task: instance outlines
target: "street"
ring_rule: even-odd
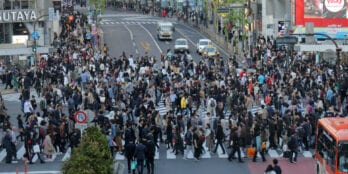
[[[128,56],[132,54],[135,58],[146,54],[150,56],[155,56],[158,62],[161,53],[165,54],[168,49],[174,50],[174,43],[177,38],[183,38],[187,39],[189,43],[190,53],[196,63],[200,60],[200,56],[196,52],[196,44],[199,39],[208,38],[196,28],[178,21],[174,18],[162,18],[134,13],[125,13],[113,11],[107,11],[99,24],[103,31],[104,35],[104,42],[109,46],[109,54],[117,58],[124,52]],[[223,174],[227,173],[250,174],[258,174],[263,173],[269,163],[271,164],[273,158],[278,158],[284,174],[303,173],[310,174],[314,174],[315,167],[311,151],[305,151],[299,154],[299,159],[297,164],[291,164],[281,156],[282,152],[270,149],[266,157],[268,162],[261,162],[260,158],[255,164],[248,158],[242,158],[246,163],[238,163],[235,159],[232,163],[226,159],[227,155],[223,154],[219,148],[217,154],[210,154],[207,152],[203,156],[201,161],[195,163],[192,159],[192,154],[189,155],[190,160],[184,160],[182,155],[175,155],[166,149],[165,145],[161,143],[161,148],[156,152],[155,173],[162,174],[185,174],[198,173],[202,174],[219,173]],[[29,173],[52,173],[59,172],[62,163],[68,159],[70,155],[69,149],[66,153],[58,154],[52,162],[47,162],[41,165],[37,159],[33,161],[37,163],[28,166]],[[14,94],[3,94],[8,113],[11,117],[10,121],[13,125],[17,126],[16,116],[22,112],[19,109],[20,102],[18,93]],[[159,41],[157,38],[156,29],[158,21],[172,21],[175,25],[175,30],[172,41]],[[15,164],[4,164],[5,150],[1,148],[0,157],[0,174],[9,174],[17,171],[24,171],[24,166],[22,160]],[[17,155],[19,159],[22,159],[24,146],[22,142],[18,142],[17,147]],[[156,108],[162,116],[166,113],[163,102]],[[123,155],[116,154],[115,160],[120,160],[126,165]],[[227,53],[215,44],[218,48],[222,57],[227,58]],[[205,115],[205,111],[201,111],[201,116]],[[33,90],[32,93],[38,99],[36,94]],[[128,173],[125,168],[123,173]],[[67,112],[66,106],[63,112]],[[245,152],[241,155],[245,157]]]

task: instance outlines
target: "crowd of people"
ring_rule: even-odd
[[[92,110],[95,115],[94,122],[105,134],[113,156],[117,153],[123,153],[127,159],[129,173],[135,172],[131,165],[133,160],[137,158],[138,170],[142,174],[145,160],[148,172],[154,173],[154,158],[156,149],[162,142],[177,155],[183,154],[183,159],[188,159],[188,155],[191,151],[196,162],[205,153],[216,154],[220,146],[223,154],[228,153],[227,148],[231,149],[227,159],[232,161],[237,151],[238,162],[243,162],[241,152],[253,146],[256,150],[251,160],[257,162],[257,152],[261,153],[262,161],[266,161],[265,153],[270,149],[290,150],[293,154],[290,159],[291,163],[296,163],[298,151],[307,150],[314,145],[314,135],[317,119],[326,116],[347,116],[347,85],[340,80],[343,75],[323,62],[317,62],[313,56],[304,60],[295,56],[285,69],[282,50],[274,50],[271,41],[267,41],[256,49],[252,62],[256,64],[255,72],[248,71],[248,67],[236,74],[236,62],[231,58],[224,59],[220,57],[202,57],[198,63],[187,53],[176,55],[169,49],[166,54],[158,55],[159,59],[154,56],[146,55],[135,57],[124,52],[118,57],[109,56],[109,46],[105,44],[100,49],[85,37],[86,18],[82,16],[71,21],[62,21],[62,32],[54,38],[59,43],[54,53],[40,59],[39,63],[30,67],[23,72],[19,68],[3,66],[2,82],[11,88],[15,83],[22,93],[20,98],[22,114],[17,115],[18,124],[10,123],[2,100],[0,111],[2,116],[3,129],[6,133],[4,137],[4,146],[7,152],[6,162],[10,163],[16,157],[16,141],[24,141],[26,151],[25,155],[30,164],[34,155],[38,155],[42,164],[59,152],[65,153],[68,147],[74,148],[78,145],[81,136],[79,130],[75,129],[73,115],[77,110]],[[34,99],[30,88],[34,88],[40,100]],[[165,115],[161,114],[158,107],[164,103]],[[46,157],[39,157],[43,153]]]

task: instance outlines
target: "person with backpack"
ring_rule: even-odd
[[[211,97],[208,99],[207,106],[207,112],[208,112],[210,113],[212,118],[215,118],[216,116],[216,104],[217,106],[216,101],[213,97]]]
[[[186,160],[188,159],[188,155],[190,152],[193,153],[192,138],[193,138],[192,134],[193,135],[192,131],[193,129],[194,128],[190,127],[185,134],[185,136],[183,137],[185,137],[184,141],[185,141],[186,150],[184,156],[183,160],[184,159]]]

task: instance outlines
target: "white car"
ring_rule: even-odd
[[[185,52],[189,52],[188,40],[187,42],[187,40],[183,38],[178,38],[180,39],[176,39],[174,47],[174,53],[178,53],[179,52],[183,53]]]
[[[197,53],[201,54],[203,51],[204,47],[211,45],[212,45],[212,41],[209,39],[200,39],[197,44],[197,50],[196,48]]]

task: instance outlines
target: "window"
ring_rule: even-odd
[[[337,149],[336,145],[336,141],[327,131],[323,129],[322,125],[319,125],[317,138],[318,136],[317,145],[317,150],[320,155],[323,159],[326,164],[330,166],[332,171],[335,171],[336,159],[336,149]]]
[[[348,142],[344,142],[346,143],[343,143],[339,145],[338,162],[338,170],[342,172],[348,172]]]

